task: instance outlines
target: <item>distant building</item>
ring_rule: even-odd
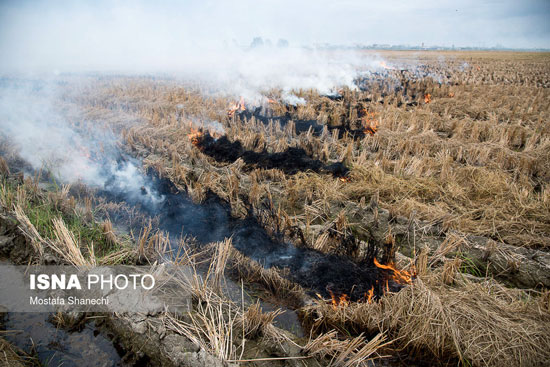
[[[289,47],[289,42],[285,39],[279,39],[277,42],[277,47],[280,48],[285,48]]]
[[[262,38],[263,37],[255,37],[252,42],[250,46],[251,48],[255,48],[262,47],[264,46],[264,42]]]

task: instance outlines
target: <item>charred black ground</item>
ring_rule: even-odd
[[[160,178],[151,169],[146,177],[148,190],[143,191],[141,199],[124,191],[116,189],[117,185],[109,184],[99,194],[111,201],[120,201],[133,204],[149,216],[159,218],[159,228],[167,232],[173,239],[185,236],[194,237],[199,244],[205,244],[231,237],[233,246],[244,255],[259,262],[266,268],[275,267],[288,270],[287,274],[288,278],[308,290],[313,294],[317,293],[325,297],[346,294],[353,300],[361,300],[373,286],[375,296],[382,296],[390,275],[387,270],[377,268],[373,262],[373,258],[380,249],[374,243],[369,250],[367,258],[360,263],[353,262],[345,256],[329,255],[307,248],[295,246],[281,235],[269,235],[255,217],[251,214],[245,219],[236,219],[231,216],[231,209],[229,205],[212,192],[208,193],[205,200],[199,204],[194,203],[186,193],[180,192],[168,179]],[[161,203],[153,203],[148,199],[151,193],[146,191],[154,190],[156,196],[164,197]],[[396,291],[400,289],[400,285],[390,280],[388,284],[389,290]],[[119,163],[127,162],[128,158]]]
[[[374,266],[373,259],[379,249],[373,242],[367,258],[361,263],[353,262],[346,256],[326,254],[304,247],[297,247],[280,233],[268,234],[251,212],[245,220],[232,218],[230,205],[210,191],[203,202],[199,204],[193,202],[186,193],[179,191],[167,178],[160,178],[150,169],[147,175],[142,175],[144,186],[139,189],[131,189],[126,184],[121,184],[116,172],[123,172],[128,165],[141,166],[140,161],[113,147],[106,156],[104,151],[90,147],[91,158],[104,169],[101,177],[106,177],[104,186],[95,194],[109,201],[120,202],[133,207],[147,216],[158,218],[159,228],[169,233],[172,239],[188,236],[194,237],[200,245],[218,241],[231,237],[234,247],[244,255],[257,261],[267,268],[275,267],[289,270],[284,273],[288,278],[306,289],[324,296],[347,294],[351,300],[359,300],[374,287],[375,296],[382,296],[388,275],[387,271]],[[224,136],[216,140],[205,132],[199,141],[199,146],[203,152],[223,162],[232,162],[241,157],[251,168],[278,168],[288,174],[309,170],[343,177],[348,170],[341,162],[327,165],[308,156],[303,149],[292,148],[280,153],[246,151],[240,142],[231,142]],[[23,160],[11,161],[19,168],[32,175],[32,170]],[[390,281],[389,290],[397,291],[401,286]],[[43,174],[42,179],[48,180],[48,176]]]
[[[240,158],[245,162],[249,169],[257,168],[268,169],[278,169],[282,171],[286,174],[295,174],[299,172],[308,171],[331,174],[336,177],[342,177],[346,175],[349,170],[344,164],[340,162],[327,165],[319,160],[314,159],[307,155],[304,149],[300,148],[291,147],[282,152],[274,153],[270,153],[264,150],[260,152],[245,150],[239,141],[231,142],[225,135],[217,139],[214,138],[207,132],[196,139],[196,146],[205,154],[213,158],[217,161],[231,163]]]

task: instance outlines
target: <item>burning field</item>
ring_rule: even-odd
[[[0,253],[17,263],[61,262],[82,266],[119,263],[185,264],[194,270],[193,280],[185,285],[193,297],[193,311],[183,318],[172,314],[114,317],[103,326],[117,337],[136,363],[177,365],[183,362],[167,349],[164,334],[186,341],[198,363],[297,366],[437,365],[492,366],[543,366],[550,360],[550,114],[550,64],[548,54],[482,53],[412,54],[387,52],[369,70],[358,70],[351,81],[328,90],[265,86],[243,96],[184,78],[121,76],[62,76],[56,82],[18,78],[2,79],[0,150],[2,220],[18,225],[2,224],[3,238],[21,235],[28,247],[24,252],[2,245]],[[140,350],[148,333],[154,336],[150,347]],[[137,321],[146,332],[135,333]]]

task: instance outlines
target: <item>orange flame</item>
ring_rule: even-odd
[[[396,283],[403,284],[412,284],[412,280],[415,275],[413,271],[398,270],[393,263],[385,264],[387,265],[380,264],[376,258],[374,258],[374,262],[375,266],[382,269],[391,270],[393,273],[392,278]],[[386,280],[386,289],[389,290],[388,284]]]
[[[236,111],[245,111],[246,109],[244,99],[243,97],[240,97],[240,101],[229,107],[228,114],[229,117],[233,117]]]
[[[365,126],[364,128],[364,132],[372,136],[373,135],[377,132],[378,126],[378,122],[375,122],[371,125]]]
[[[453,92],[449,92],[448,96],[451,98],[453,98],[455,95],[455,93]]]
[[[338,297],[339,296],[335,296],[329,289],[329,292],[331,296],[331,302],[332,306],[336,309],[338,307],[346,307],[350,305],[350,299],[348,295],[347,294],[343,294]]]
[[[379,65],[380,63],[380,67],[381,65],[384,69],[389,70],[393,70],[396,68],[387,65],[385,62],[386,61],[380,61]]]
[[[362,115],[361,119],[365,134],[373,135],[377,132],[378,126],[378,122],[375,118],[377,113],[373,112],[369,112],[366,108],[361,109]]]
[[[373,300],[374,292],[374,284],[371,289],[368,292],[366,296],[367,300],[368,303],[371,304]]]
[[[351,182],[351,178],[349,177],[339,177],[339,180],[343,182]]]
[[[426,93],[424,97],[424,100],[426,104],[430,103],[432,99],[432,98],[431,94],[427,93]]]
[[[277,104],[279,103],[275,100],[270,98],[267,98],[267,102],[271,104]]]
[[[202,137],[203,133],[202,131],[198,129],[194,129],[193,127],[190,127],[191,132],[188,135],[189,138],[191,142],[194,146],[198,147],[198,146],[200,142],[200,138]]]

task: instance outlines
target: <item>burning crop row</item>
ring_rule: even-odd
[[[239,102],[236,103],[229,108],[227,112],[228,117],[230,117],[230,118],[234,116],[236,112],[241,112],[246,111],[246,107],[245,104],[244,99],[245,98],[241,97]]]
[[[324,125],[320,124],[314,120],[305,121],[298,119],[293,121],[297,134],[305,133],[311,130],[316,136],[321,134],[324,126],[330,131],[337,131],[339,139],[347,133],[356,139],[361,139],[367,136],[372,136],[377,132],[378,126],[378,122],[375,112],[369,112],[366,107],[362,107],[358,113],[359,123],[360,127],[355,129],[345,125]],[[295,110],[297,106],[287,105],[283,105],[283,109],[286,110],[285,114],[280,116],[266,115],[269,110],[261,106],[256,107],[251,111],[247,109],[243,98],[241,97],[240,101],[231,105],[227,112],[228,118],[250,119],[253,117],[267,124],[271,121],[277,121],[283,125],[288,124],[291,120],[290,115],[290,111]],[[273,99],[267,98],[268,104],[272,104],[282,105]]]
[[[142,132],[141,144],[134,151],[150,151],[166,160],[147,157],[152,166],[175,162],[179,164],[161,171],[179,185],[190,188],[190,192],[201,190],[216,190],[234,209],[243,203],[253,203],[252,216],[267,204],[274,221],[289,223],[303,231],[304,242],[296,235],[292,239],[301,246],[319,249],[327,259],[317,262],[311,273],[319,280],[311,280],[292,263],[301,252],[291,251],[284,241],[272,246],[260,241],[261,249],[242,241],[236,244],[243,253],[266,264],[291,269],[288,278],[320,294],[329,310],[337,310],[338,315],[361,308],[377,311],[397,299],[407,300],[429,282],[424,276],[417,283],[413,269],[399,270],[395,262],[379,256],[361,263],[365,244],[377,239],[391,226],[399,229],[399,246],[407,250],[424,235],[405,231],[403,221],[410,217],[411,227],[416,225],[415,210],[420,218],[433,219],[430,204],[425,200],[440,200],[451,207],[463,208],[455,199],[464,197],[451,186],[434,187],[430,184],[452,173],[460,173],[459,164],[473,173],[469,158],[457,148],[471,149],[480,140],[494,135],[493,127],[475,133],[476,128],[485,127],[490,123],[476,118],[477,111],[465,111],[474,119],[463,132],[459,126],[467,126],[462,120],[458,121],[456,105],[466,105],[465,96],[470,92],[462,87],[439,86],[430,82],[420,82],[407,90],[407,99],[397,91],[384,96],[381,104],[376,93],[343,90],[341,98],[333,100],[318,96],[302,95],[308,102],[295,108],[276,105],[271,101],[267,110],[255,111],[242,100],[234,105],[234,111],[228,119],[223,105],[220,109],[226,136],[216,136],[196,129],[186,138],[186,128],[170,137],[167,129],[158,132],[148,129]],[[304,149],[309,157],[320,157],[320,162],[341,160],[345,156],[353,171],[339,180],[327,180],[322,171],[310,170],[309,174],[293,174],[292,169],[280,168],[278,175],[253,168],[278,168],[275,157],[270,156],[266,162],[260,162],[264,153],[273,151],[284,153],[288,145],[278,144],[284,140]],[[345,260],[353,259],[370,276],[358,274],[352,266],[345,276],[357,280],[353,282],[342,281],[343,273],[336,271],[324,277],[326,261],[346,267],[348,263],[333,260],[336,253]],[[338,125],[360,129],[373,128],[360,143],[341,138],[340,134],[323,135],[323,130],[338,129]],[[311,115],[313,123],[300,132],[299,128],[281,130],[271,125],[264,130],[258,127],[264,121],[300,121],[305,123]],[[230,170],[218,170],[218,166],[205,156],[229,163],[241,158],[245,164],[232,165]],[[344,238],[350,233],[361,238],[360,248],[349,247]],[[429,241],[443,241],[445,237],[440,228],[431,230]],[[491,189],[484,181],[470,174],[471,185]],[[215,149],[228,148],[227,153],[205,153],[207,144],[212,144]],[[470,197],[468,184],[458,175],[464,195]],[[367,135],[377,133],[376,122],[380,122],[385,130],[370,140]],[[399,108],[401,103],[419,103],[415,110]],[[502,151],[504,155],[509,154],[529,158],[531,153]],[[343,234],[322,242],[331,230]],[[255,232],[246,226],[240,228],[243,234],[253,236]],[[308,251],[306,264],[313,263],[315,251]],[[180,159],[172,159],[164,150],[171,154],[179,148]],[[429,176],[429,182],[416,180],[422,172]],[[473,139],[473,145],[462,142],[461,137]],[[453,191],[456,195],[440,195],[446,190]],[[345,244],[347,252],[338,247],[338,241]],[[450,221],[443,226],[455,226],[458,221]],[[317,314],[320,320],[328,320],[327,316]],[[261,136],[263,140],[257,145],[254,139]],[[386,218],[382,208],[391,210]],[[319,154],[326,145],[328,154]],[[188,165],[184,157],[192,157]],[[356,332],[365,331],[357,325]],[[405,322],[400,328],[408,329]],[[243,156],[255,158],[247,161]],[[475,200],[468,205],[478,205]],[[273,228],[285,228],[276,224]],[[270,111],[279,111],[272,116]],[[455,154],[463,155],[455,159]],[[172,150],[163,147],[172,146]]]
[[[380,275],[378,279],[375,279],[375,284],[373,284],[369,290],[363,293],[362,297],[358,298],[356,301],[360,303],[371,303],[377,300],[381,296],[390,293],[390,281],[392,285],[391,290],[398,290],[400,286],[411,285],[416,276],[416,272],[413,265],[410,271],[397,269],[394,263],[382,264],[374,256],[373,263],[376,268],[381,269]],[[343,293],[337,294],[329,290],[330,298],[331,298],[330,303],[333,307],[346,307],[350,305],[352,300],[347,293]],[[319,294],[318,294],[317,295],[320,299],[324,298]]]

